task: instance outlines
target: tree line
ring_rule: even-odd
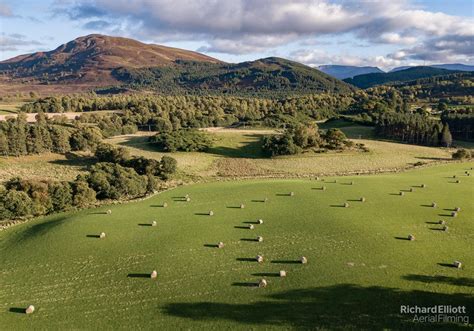
[[[159,160],[130,156],[125,149],[106,144],[99,144],[95,151],[95,156],[98,162],[91,166],[88,173],[84,175],[80,175],[73,181],[25,180],[17,177],[9,180],[4,185],[0,185],[0,219],[9,219],[45,215],[74,208],[81,208],[93,205],[97,200],[112,199],[116,200],[135,198],[153,192],[160,187],[162,180],[166,180],[176,171],[177,165],[176,160],[168,156],[164,156]]]
[[[427,116],[417,114],[397,113],[387,112],[379,116],[376,121],[375,127],[375,131],[378,136],[401,141],[406,143],[433,146],[442,146],[449,147],[452,143],[452,137],[447,123],[441,124],[441,122],[427,117]]]

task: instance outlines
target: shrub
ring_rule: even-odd
[[[22,217],[32,215],[33,202],[27,193],[21,191],[13,190],[2,190],[0,194],[0,218],[5,219]]]
[[[155,145],[160,149],[169,152],[183,151],[187,152],[196,151],[205,151],[212,147],[212,140],[207,133],[194,129],[180,129],[174,131],[166,132],[162,132],[152,137],[151,136],[149,141]]]
[[[459,160],[466,159],[470,159],[472,156],[471,152],[465,149],[458,149],[457,151],[452,154],[452,158],[455,159]]]

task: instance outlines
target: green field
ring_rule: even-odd
[[[228,181],[184,186],[139,202],[59,214],[18,225],[0,233],[0,329],[207,329],[302,328],[339,329],[400,329],[441,327],[447,330],[458,329],[472,330],[474,313],[474,233],[473,178],[463,174],[474,165],[457,163],[397,174],[328,178],[321,180],[268,180]],[[413,324],[411,315],[400,315],[400,305],[467,305],[471,324]],[[29,316],[21,312],[29,304],[34,304],[38,311]],[[260,217],[265,221],[253,230],[243,228]],[[268,288],[258,288],[253,285],[262,278],[268,279]],[[434,223],[441,219],[446,220],[449,232],[439,231],[442,226]],[[463,261],[463,269],[448,266],[455,260]],[[266,260],[260,264],[251,260],[261,253]],[[303,255],[308,258],[308,265],[294,263]],[[286,278],[274,277],[281,269],[289,272]],[[451,209],[461,207],[458,217],[450,217]],[[152,270],[158,270],[156,281],[147,277]],[[211,246],[220,241],[226,243],[222,250]],[[404,240],[409,234],[415,234],[416,241]],[[187,193],[193,198],[189,203],[182,200]],[[103,240],[95,237],[101,232],[108,234]],[[252,240],[260,235],[265,239],[260,243]],[[461,182],[457,185],[452,175],[457,175]],[[214,211],[214,216],[202,215],[210,210]],[[363,196],[367,202],[354,201]],[[402,190],[407,191],[403,197],[397,194]],[[163,202],[169,203],[167,208],[160,207]],[[156,220],[157,227],[147,226]],[[429,206],[435,200],[437,209]],[[341,207],[345,201],[350,208]]]

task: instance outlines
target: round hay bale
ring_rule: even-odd
[[[437,204],[434,202],[432,202],[431,205],[432,208],[437,208]]]
[[[350,181],[350,185],[354,185],[354,182],[352,181]]]
[[[256,242],[263,242],[263,237],[262,236],[258,236],[256,240],[258,241]]]
[[[190,202],[191,200],[191,198],[190,197],[186,197],[186,202]]]
[[[360,200],[360,202],[365,202],[366,200],[366,198],[365,197],[361,197]]]
[[[285,270],[280,270],[279,272],[279,276],[282,277],[286,277],[287,274]]]
[[[155,221],[153,221],[152,224],[152,226],[157,226],[157,222]]]
[[[421,184],[422,189],[423,188],[426,188],[427,187],[426,184]]]
[[[454,175],[453,174],[453,178],[456,178],[458,176]]]
[[[268,202],[268,198],[266,196],[263,201],[266,202]]]
[[[337,179],[334,179],[334,183],[337,183]]]
[[[152,279],[156,279],[157,277],[157,271],[155,270],[153,270],[150,275],[151,280]]]
[[[462,263],[459,261],[454,261],[453,264],[454,267],[459,269],[462,268]]]
[[[345,202],[343,206],[345,207],[343,208],[349,208],[349,206],[350,206],[348,202]]]
[[[251,230],[253,230],[255,228],[253,224],[251,224],[247,227]]]
[[[300,258],[300,262],[303,264],[307,264],[307,258],[303,256],[303,257]]]
[[[25,310],[25,314],[31,314],[35,311],[35,307],[33,305],[29,305]]]
[[[399,194],[400,196],[404,196],[404,192],[400,191]]]
[[[413,192],[414,190],[415,189],[411,188],[410,187],[409,192]]]
[[[322,189],[324,192],[326,190],[326,186],[322,186],[321,190]]]
[[[187,193],[185,196],[186,199],[190,197],[189,193],[188,195]]]
[[[268,285],[266,280],[265,279],[261,279],[258,284],[258,287],[263,288],[264,288]]]
[[[240,206],[240,209],[244,209],[245,207],[244,203],[243,205],[242,203]]]
[[[223,242],[219,242],[217,245],[218,248],[223,248],[224,247],[224,243]]]
[[[414,235],[410,234],[408,236],[408,240],[413,241],[416,239]]]
[[[262,219],[258,219],[257,222],[259,224],[263,224],[263,220]]]
[[[317,176],[316,178],[315,176],[315,180],[318,181],[321,179]]]
[[[447,232],[449,229],[449,227],[445,225],[443,228],[443,231]]]
[[[457,217],[457,213],[458,212],[454,211],[452,212],[451,213],[452,218],[453,217]]]
[[[108,214],[112,214],[112,210],[109,209],[105,212]]]
[[[438,223],[438,224],[443,225],[447,224],[445,223],[447,222],[443,220],[439,220]]]
[[[106,236],[105,232],[101,232],[99,236],[100,239],[102,239],[106,237]]]
[[[214,214],[214,212],[213,211],[209,211],[208,214],[209,216],[213,216]]]
[[[296,194],[294,192],[290,192],[290,196],[294,196]]]
[[[168,207],[167,201],[166,203],[165,201],[162,205],[163,209],[164,208]]]
[[[461,180],[456,180],[456,184],[457,182],[459,185],[460,181]]]
[[[264,260],[263,256],[259,255],[256,256],[256,260],[258,263],[262,263]]]
[[[460,207],[456,207],[453,209],[457,212],[460,212],[461,210],[461,208]]]

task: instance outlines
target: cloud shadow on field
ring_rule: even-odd
[[[472,325],[457,324],[449,321],[443,323],[437,322],[433,323],[427,322],[421,325],[413,321],[413,314],[400,314],[401,305],[420,306],[446,305],[471,307],[474,303],[474,298],[472,294],[459,293],[452,294],[436,293],[424,291],[407,291],[395,288],[381,287],[364,287],[352,284],[339,284],[334,286],[298,289],[269,294],[263,290],[256,295],[254,302],[246,303],[197,302],[198,303],[178,302],[165,305],[163,310],[165,314],[197,322],[211,322],[230,321],[245,329],[278,327],[286,329],[316,329],[343,330],[351,329],[378,330],[388,329],[403,330],[417,329],[472,330]],[[253,283],[234,283],[233,286],[252,286]]]
[[[434,276],[424,275],[409,274],[402,277],[402,279],[426,283],[438,283],[459,286],[474,287],[474,278],[460,277],[454,277],[438,275]]]

